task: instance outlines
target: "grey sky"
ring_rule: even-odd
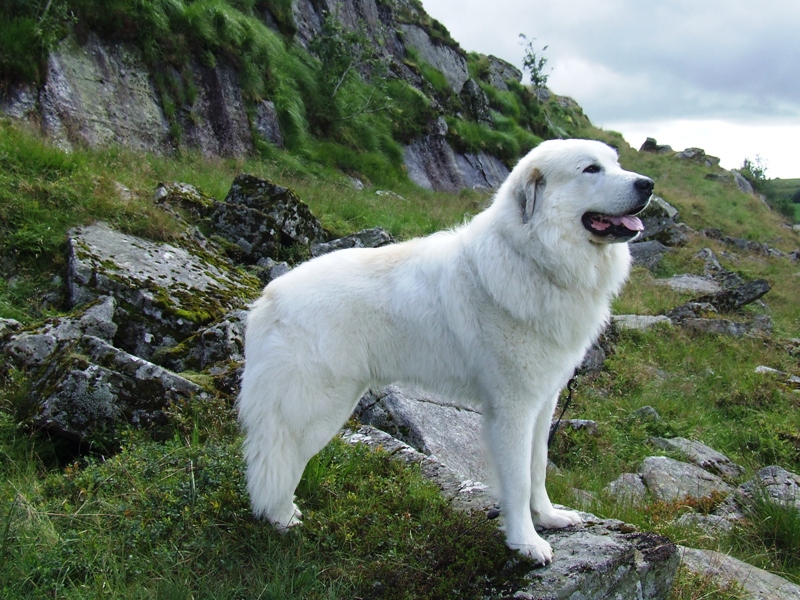
[[[760,3],[741,0],[641,0],[573,1],[553,0],[421,0],[427,12],[443,23],[466,50],[496,55],[520,66],[523,53],[517,34],[535,38],[538,48],[548,45],[549,86],[555,93],[572,96],[581,104],[595,124],[622,132],[631,144],[638,146],[646,135],[662,136],[658,141],[676,147],[699,146],[723,158],[724,167],[737,167],[744,157],[759,154],[767,160],[769,176],[800,177],[800,54],[800,1],[764,0]]]

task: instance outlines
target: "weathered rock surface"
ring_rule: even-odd
[[[197,93],[192,105],[179,108],[176,113],[183,132],[182,144],[197,149],[207,156],[235,157],[248,154],[252,149],[252,133],[237,73],[230,64],[219,60],[214,68],[193,63],[191,67],[192,77],[196,85]]]
[[[630,526],[616,520],[602,520],[588,513],[582,513],[584,525],[560,530],[544,530],[540,533],[553,547],[555,559],[550,565],[530,571],[523,588],[515,593],[514,598],[544,600],[590,600],[634,598],[644,600],[664,599],[668,596],[678,564],[677,547],[662,536],[637,532]],[[401,461],[419,466],[425,476],[435,482],[456,508],[462,510],[490,510],[497,500],[490,495],[485,487],[463,479],[433,457],[423,455],[387,434],[368,426],[363,426],[355,432],[344,432],[343,437],[351,443],[363,443],[375,448],[380,447]]]
[[[164,411],[172,402],[201,400],[206,394],[200,386],[145,360],[129,354],[96,337],[87,336],[59,347],[41,375],[36,377],[31,389],[31,397],[37,399],[33,420],[35,426],[66,438],[81,442],[114,443],[118,429],[126,422],[146,429],[166,423]]]
[[[683,293],[702,294],[713,294],[721,291],[722,287],[712,278],[703,276],[686,274],[675,275],[667,279],[661,279],[655,280],[656,284],[666,286],[675,291]]]
[[[691,147],[693,148],[688,148],[676,154],[675,157],[681,160],[690,160],[701,163],[707,167],[713,167],[719,165],[720,159],[713,156],[707,155],[703,149]]]
[[[680,559],[682,567],[692,573],[711,578],[722,587],[732,584],[739,585],[744,591],[746,600],[800,600],[800,587],[783,578],[743,562],[735,558],[715,551],[694,549],[679,546]]]
[[[116,320],[119,330],[114,340],[120,347],[140,357],[149,358],[157,349],[174,345],[192,334],[197,327],[214,321],[232,309],[241,307],[258,295],[261,286],[259,281],[235,269],[222,258],[197,254],[171,244],[153,242],[118,232],[99,222],[91,226],[76,228],[69,232],[68,290],[70,302],[74,306],[102,295],[114,296],[118,302]]]
[[[655,270],[666,252],[670,249],[660,242],[655,240],[647,241],[636,242],[629,244],[629,249],[635,265],[641,266],[650,270]]]
[[[215,364],[232,361],[240,363],[244,361],[244,331],[246,323],[247,311],[242,309],[237,309],[226,315],[220,320],[207,327],[201,329],[178,345],[160,352],[153,357],[153,361],[175,372],[192,371],[202,371]]]
[[[510,80],[512,81],[521,82],[524,74],[516,67],[512,64],[493,55],[487,57],[489,62],[488,83],[502,91],[508,91],[509,89],[506,82]]]
[[[730,494],[734,489],[720,478],[692,464],[685,463],[662,456],[653,456],[645,459],[638,470],[648,490],[654,498],[661,501],[670,502],[683,499],[688,497],[701,498],[710,496],[714,493]]]
[[[639,150],[641,152],[646,152],[662,154],[670,154],[674,152],[670,145],[659,145],[655,138],[648,137],[642,145]]]
[[[657,241],[669,247],[685,245],[688,241],[685,225],[678,223],[678,210],[659,196],[653,196],[647,208],[639,215],[644,226],[637,243],[645,241]]]
[[[84,47],[71,38],[64,41],[48,59],[46,82],[39,94],[43,130],[62,148],[71,149],[76,146],[100,147],[119,144],[136,149],[163,153],[170,147],[167,123],[152,80],[139,50],[131,44],[108,44],[91,34]]]
[[[714,514],[685,513],[674,521],[676,525],[684,527],[696,528],[701,530],[710,536],[719,536],[731,532],[734,526],[732,520],[728,518]]]
[[[279,148],[284,148],[284,140],[275,106],[273,102],[269,100],[262,100],[257,104],[255,115],[253,121],[253,127],[255,131],[261,138]]]
[[[671,325],[672,321],[669,317],[662,315],[653,316],[645,315],[612,315],[612,321],[617,328],[621,330],[646,330],[661,324]]]
[[[750,500],[754,498],[768,500],[779,505],[800,510],[800,476],[775,465],[761,468],[753,479],[741,485],[738,490],[741,497]]]
[[[309,246],[312,242],[324,240],[326,236],[322,225],[291,189],[245,174],[236,177],[223,203],[215,204],[212,219],[217,233],[241,247],[247,262],[254,261],[266,256],[274,258],[280,245],[287,246],[298,244]]]
[[[726,456],[700,442],[680,437],[669,438],[651,437],[648,441],[656,447],[681,454],[694,464],[706,470],[727,478],[735,478],[744,474],[744,468],[734,463]]]
[[[733,312],[746,305],[754,302],[762,297],[769,292],[771,288],[768,282],[763,279],[757,279],[739,284],[731,288],[724,289],[698,298],[695,301],[700,303],[707,302],[721,312]]]
[[[606,493],[620,503],[633,505],[643,503],[647,498],[647,489],[640,475],[636,473],[622,473],[618,478],[613,481],[606,487]]]
[[[426,31],[417,25],[402,23],[400,28],[405,46],[418,54],[419,58],[434,67],[442,73],[455,93],[458,94],[469,78],[469,74],[465,57],[455,49],[447,45],[434,43]]]
[[[336,239],[329,242],[324,242],[311,245],[311,253],[314,257],[338,250],[348,248],[376,248],[396,242],[392,235],[382,228],[372,228],[357,232],[351,235]]]
[[[7,356],[19,367],[29,370],[37,369],[51,360],[52,355],[61,344],[79,340],[86,336],[92,336],[108,342],[112,341],[117,331],[117,326],[114,320],[116,301],[112,297],[104,296],[68,317],[49,320],[36,329],[22,331],[16,335],[10,335],[5,341],[4,350]],[[10,332],[18,331],[18,327],[9,327]]]
[[[484,152],[477,154],[458,154],[451,148],[445,137],[448,127],[444,119],[440,118],[435,124],[434,131],[418,138],[404,147],[404,161],[409,179],[421,187],[431,190],[454,192],[464,188],[489,190],[498,188],[511,172],[502,161]]]
[[[362,423],[371,425],[389,433],[425,454],[434,456],[463,478],[487,483],[491,477],[485,455],[481,432],[482,416],[478,411],[458,406],[429,393],[390,386],[377,392],[369,392],[360,401],[355,414]]]
[[[154,364],[114,347],[111,343],[117,332],[115,298],[104,296],[68,316],[48,321],[38,328],[21,331],[4,338],[2,348],[9,364],[26,371],[31,383],[27,393],[30,424],[58,436],[81,443],[114,444],[117,432],[125,424],[148,428],[160,425],[166,421],[164,410],[173,402],[201,399],[206,395],[201,387]]]
[[[468,115],[475,121],[481,123],[489,125],[493,125],[493,118],[487,95],[474,80],[470,78],[464,84],[459,94],[463,106]]]

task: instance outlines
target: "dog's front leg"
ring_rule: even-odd
[[[580,525],[583,521],[577,512],[554,508],[549,498],[545,485],[547,462],[548,447],[547,443],[552,419],[559,395],[555,395],[553,399],[545,404],[536,416],[533,426],[532,447],[530,470],[531,487],[530,506],[533,521],[544,528],[562,528],[572,525]]]
[[[534,419],[536,413],[528,406],[521,403],[513,406],[493,407],[485,411],[486,438],[499,481],[501,506],[504,519],[507,545],[544,566],[552,561],[552,551],[550,545],[537,534],[531,516],[530,506],[531,488],[530,467]]]

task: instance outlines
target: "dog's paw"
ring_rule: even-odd
[[[544,540],[539,538],[531,540],[527,543],[514,543],[507,540],[507,545],[513,550],[520,552],[523,556],[540,565],[544,566],[550,564],[553,559],[553,554],[551,546]]]
[[[546,529],[559,529],[574,525],[578,525],[582,524],[582,519],[577,512],[553,508],[546,512],[533,514],[533,519],[536,524]]]
[[[302,525],[302,514],[297,505],[293,503],[292,506],[291,516],[287,519],[273,520],[271,521],[274,527],[281,533],[286,533],[291,529]]]

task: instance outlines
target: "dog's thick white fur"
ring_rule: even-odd
[[[482,407],[486,442],[496,471],[508,545],[541,564],[552,561],[552,550],[533,527],[559,528],[582,523],[578,513],[554,508],[545,489],[548,432],[559,393],[610,316],[610,302],[628,276],[630,256],[626,242],[637,235],[642,223],[632,215],[644,208],[652,191],[652,180],[619,168],[616,151],[601,143],[582,139],[543,142],[520,161],[497,193],[489,208],[455,230],[376,249],[345,249],[312,260],[271,282],[251,310],[246,329],[246,362],[238,408],[246,439],[247,482],[254,512],[283,529],[301,523],[293,495],[308,460],[337,433],[366,389],[396,382],[413,385]]]

